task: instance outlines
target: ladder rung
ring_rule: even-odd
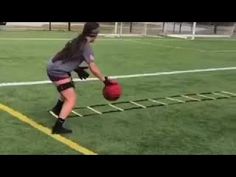
[[[182,103],[186,103],[192,101],[198,101],[213,100],[236,97],[236,93],[234,93],[226,91],[217,91],[213,92],[199,93],[188,94],[178,95],[161,98],[144,99],[131,101],[125,101],[114,103],[110,103],[97,105],[93,105],[84,107],[77,107],[73,109],[88,109],[92,111],[92,113],[88,114],[80,114],[79,111],[77,112],[74,110],[72,110],[73,115],[70,116],[73,117],[76,115],[80,117],[84,117],[92,115],[96,115],[99,114],[99,115],[112,112],[117,112],[121,111],[122,112],[127,110],[138,109],[153,107],[158,106],[165,106],[173,104]],[[95,107],[101,106],[105,106],[107,105],[111,107],[115,109],[101,112],[95,109]],[[130,103],[137,106],[135,106],[127,108],[122,108],[115,105],[121,104],[123,103]],[[147,105],[147,106],[140,104],[145,101],[149,101],[157,104]],[[165,99],[167,102],[167,100],[176,101],[173,103],[165,103]],[[52,114],[53,116],[57,118],[58,117]],[[164,102],[161,101],[164,100]],[[182,99],[185,98],[184,100]]]
[[[110,106],[118,110],[123,111],[125,110],[117,106],[111,104],[107,104]]]
[[[233,93],[226,91],[220,91],[223,93],[231,95],[236,96],[236,94],[234,93]]]
[[[185,101],[174,98],[166,97],[166,99],[173,101],[180,102],[181,103],[185,103]]]
[[[180,95],[183,97],[191,100],[202,101],[200,99],[194,98],[190,96],[184,95]]]
[[[210,99],[215,100],[217,98],[213,97],[210,97],[205,95],[199,94],[197,94],[198,96]]]
[[[131,101],[129,102],[137,106],[144,108],[145,108],[147,107],[133,101]]]
[[[213,92],[214,95],[216,95],[224,97],[230,98],[230,96],[222,94],[223,93],[217,93]]]
[[[87,108],[98,114],[103,114],[101,112],[96,110],[97,109],[92,108],[89,106],[87,106]]]
[[[79,117],[83,117],[83,115],[82,115],[77,112],[73,110],[72,109],[72,113],[79,116]]]
[[[152,102],[157,103],[164,105],[168,105],[168,104],[163,102],[152,99],[147,99]]]

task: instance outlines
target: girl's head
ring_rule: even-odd
[[[53,61],[62,60],[67,61],[71,59],[74,54],[78,52],[82,52],[87,42],[94,42],[99,32],[99,24],[95,22],[89,22],[85,23],[82,33],[77,37],[67,43],[65,47],[59,52],[53,60]]]
[[[99,24],[95,22],[89,22],[85,23],[82,33],[82,36],[85,36],[89,42],[94,42],[94,41],[96,38],[99,32]]]

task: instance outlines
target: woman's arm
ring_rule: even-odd
[[[99,79],[100,81],[104,82],[105,81],[105,77],[104,76],[97,65],[96,66],[95,62],[91,62],[89,65],[89,68],[93,75]]]

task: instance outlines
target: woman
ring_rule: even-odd
[[[98,67],[95,63],[95,59],[93,51],[90,45],[90,43],[94,42],[99,32],[99,24],[95,22],[89,22],[84,25],[82,33],[77,37],[71,41],[67,43],[65,47],[61,51],[57,53],[55,57],[51,59],[49,63],[47,68],[47,72],[49,79],[53,82],[57,89],[60,94],[60,98],[55,106],[50,112],[52,114],[57,116],[58,118],[55,124],[52,129],[52,133],[55,134],[72,133],[72,130],[62,127],[65,121],[73,109],[76,104],[76,96],[75,87],[71,76],[71,72],[76,71],[80,79],[85,79],[90,75],[84,70],[88,68],[95,77],[96,77],[106,85],[115,84],[110,80],[104,76]],[[82,62],[86,62],[89,67],[80,67]]]

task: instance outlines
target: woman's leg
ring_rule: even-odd
[[[54,107],[50,110],[49,111],[50,114],[56,118],[58,118],[59,115],[61,111],[65,99],[63,95],[59,92],[59,97]],[[48,71],[48,76],[51,81],[53,82],[56,87],[57,87],[61,84],[69,82],[71,82],[71,78],[70,75],[68,75],[62,76],[65,78],[62,78],[58,81],[54,81],[55,79],[59,79],[58,78],[49,74],[49,73]]]
[[[56,123],[53,128],[53,133],[71,133],[72,131],[63,127],[63,124],[73,109],[76,103],[76,93],[74,88],[71,83],[71,78],[67,78],[53,83],[59,88],[60,88],[59,91],[61,95],[61,97],[64,101]],[[68,86],[65,86],[66,85]]]
[[[58,99],[56,104],[49,112],[51,115],[57,118],[58,118],[59,115],[61,111],[62,107],[64,103],[65,98],[64,97],[60,92],[60,97]]]
[[[61,118],[65,120],[69,115],[73,109],[76,103],[76,93],[74,88],[70,88],[68,89],[67,89],[61,92],[61,94],[62,94],[64,98],[64,102],[60,113],[59,116],[59,118]]]

